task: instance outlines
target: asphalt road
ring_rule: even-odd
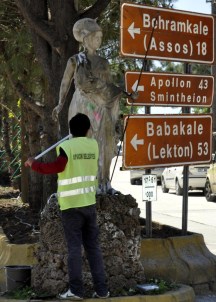
[[[189,191],[188,198],[188,211],[187,230],[190,231],[203,234],[206,245],[211,252],[216,255],[216,203],[211,202],[207,202],[201,191]],[[182,196],[176,196],[175,192],[171,191],[168,193],[163,193],[160,186],[157,186],[157,201],[151,202],[152,216],[152,220],[160,223],[169,225],[182,229],[182,214],[183,200]],[[142,200],[142,185],[130,185],[130,171],[120,171],[122,158],[120,155],[115,168],[112,183],[112,187],[124,194],[131,194],[136,200],[141,210],[141,217],[146,218],[146,202]],[[115,157],[111,169],[111,173],[112,173],[115,161]]]

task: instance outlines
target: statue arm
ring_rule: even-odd
[[[62,109],[71,84],[76,66],[76,62],[75,58],[71,57],[68,61],[65,69],[63,77],[61,83],[59,95],[59,101],[57,106],[53,109],[52,116],[55,121],[58,119],[58,115]]]

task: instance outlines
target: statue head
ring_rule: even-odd
[[[100,26],[97,23],[95,19],[88,18],[84,18],[79,20],[74,24],[73,29],[73,34],[76,40],[79,42],[83,43],[85,38],[89,35],[91,34],[99,31],[102,32],[102,30]]]

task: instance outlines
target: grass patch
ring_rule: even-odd
[[[23,287],[25,288],[20,288],[13,291],[7,292],[5,294],[6,297],[13,299],[22,300],[39,299],[54,298],[50,296],[50,294],[43,292],[45,293],[39,293],[35,291],[30,287]]]
[[[146,280],[146,282],[142,284],[138,284],[134,287],[129,289],[127,288],[119,288],[119,290],[116,295],[116,297],[122,296],[126,296],[145,295],[159,295],[163,294],[172,290],[177,290],[181,286],[173,282],[166,281],[162,279],[157,278],[153,278],[151,279]],[[112,292],[111,295],[112,297]]]
[[[177,284],[173,282],[169,282],[162,279],[156,278],[151,278],[153,279],[146,280],[146,283],[138,285],[135,288],[125,289],[124,288],[119,290],[119,294],[116,296],[124,296],[145,295],[158,295],[163,294],[169,291],[178,289],[180,286]],[[41,293],[36,292],[30,287],[25,287],[9,292],[5,293],[5,296],[9,298],[21,300],[39,299],[43,299],[52,298],[54,297],[49,294],[44,292],[44,293],[39,292]]]
[[[125,289],[120,290],[120,296],[125,296],[144,295],[158,295],[163,294],[169,291],[178,289],[180,286],[177,284],[173,282],[166,281],[162,279],[156,278],[151,278],[153,279],[146,280],[146,282],[142,284],[137,284],[137,286],[135,288]]]
[[[145,290],[145,285],[144,283],[143,289],[144,287],[143,291],[140,286],[138,289],[139,293],[146,295],[158,295],[163,294],[169,291],[178,289],[179,287],[179,285],[173,282],[171,282],[161,279],[157,278],[153,278],[146,281],[146,285],[148,285],[150,286],[146,286],[147,288],[147,290]]]

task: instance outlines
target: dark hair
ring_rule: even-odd
[[[90,121],[87,115],[81,113],[77,113],[69,122],[69,126],[71,134],[75,137],[82,137],[86,136],[87,133],[90,128]]]

